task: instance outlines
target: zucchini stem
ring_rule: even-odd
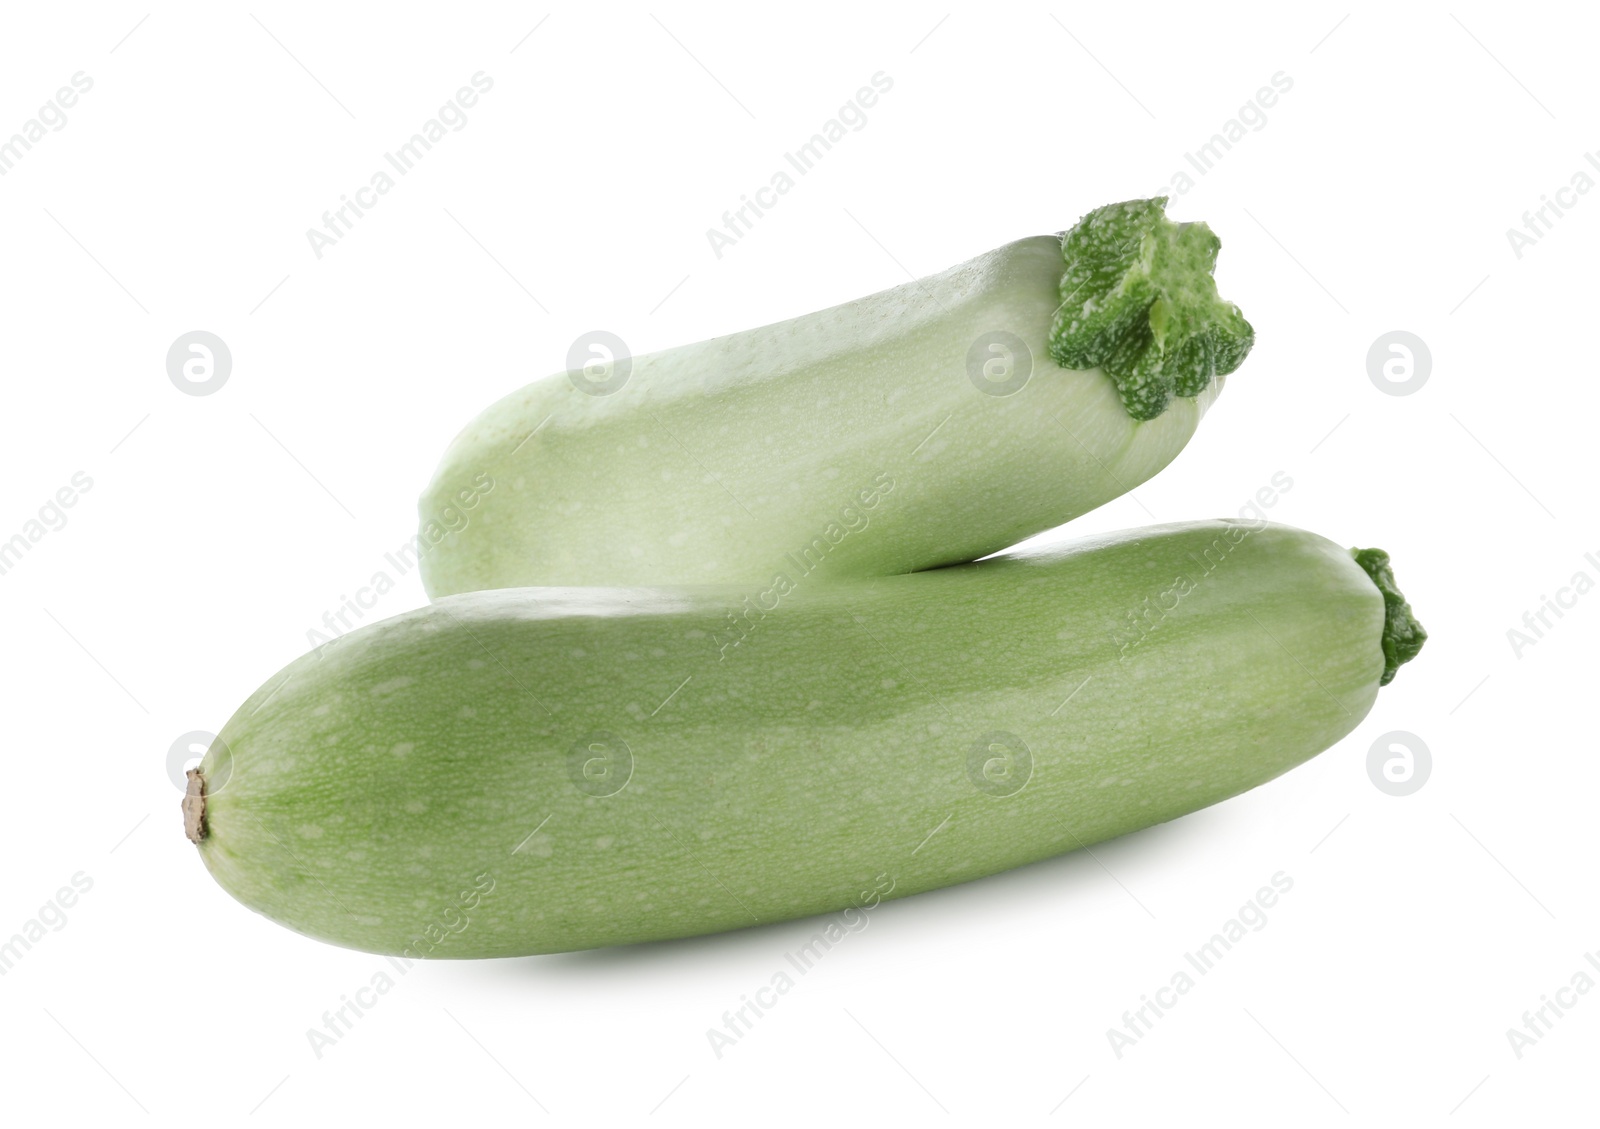
[[[205,817],[206,813],[205,792],[205,779],[198,767],[187,771],[187,785],[182,804],[186,837],[192,842],[199,844],[206,836]]]
[[[1054,361],[1068,369],[1099,368],[1114,381],[1128,415],[1141,422],[1161,416],[1174,396],[1192,398],[1204,392],[1215,376],[1230,374],[1243,362],[1253,343],[1253,329],[1236,306],[1219,298],[1212,274],[1221,242],[1204,222],[1177,224],[1164,216],[1165,196],[1106,205],[1089,213],[1061,237],[1065,270],[1060,283],[1061,304],[1053,318],[1049,348]]]
[[[1382,594],[1385,608],[1385,622],[1381,644],[1386,665],[1379,686],[1389,684],[1400,666],[1416,657],[1428,636],[1396,584],[1388,554],[1379,548],[1352,549],[1351,553],[1356,562],[1369,576]]]

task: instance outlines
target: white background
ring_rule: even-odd
[[[421,13],[270,2],[257,6],[10,6],[0,29],[0,137],[16,130],[80,70],[94,86],[0,181],[6,411],[0,414],[0,540],[11,537],[80,470],[94,485],[0,582],[7,697],[0,939],[20,929],[79,871],[94,887],[0,981],[0,1104],[32,1121],[259,1123],[656,1120],[664,1123],[991,1120],[1149,1123],[1172,1115],[1241,1123],[1503,1124],[1592,1108],[1600,991],[1586,996],[1518,1059],[1505,1035],[1599,951],[1594,680],[1600,595],[1586,595],[1519,657],[1506,633],[1581,570],[1596,579],[1594,271],[1600,192],[1580,200],[1519,258],[1506,237],[1599,146],[1591,78],[1596,27],[1574,8],[1129,5],[923,7],[754,5],[591,10],[503,5]],[[1294,87],[1169,213],[1208,221],[1223,239],[1218,283],[1258,328],[1258,343],[1185,453],[1162,475],[1069,532],[1232,514],[1279,470],[1294,481],[1271,516],[1351,544],[1384,546],[1432,639],[1348,740],[1267,787],[1171,824],[995,878],[883,906],[719,1060],[705,1032],[774,974],[816,921],[591,954],[419,966],[319,1060],[305,1034],[384,963],[302,938],[246,911],[214,884],[183,837],[166,756],[179,734],[214,729],[414,532],[415,499],[455,430],[500,394],[559,368],[578,333],[604,327],[639,353],[786,318],[930,273],[1019,236],[1062,229],[1100,203],[1153,194],[1278,71]],[[879,70],[894,88],[744,240],[717,259],[704,235]],[[468,119],[319,260],[305,236],[478,70],[495,82]],[[1268,919],[1119,1059],[1106,1036],[1278,870],[1295,882]],[[217,394],[185,395],[164,369],[169,344],[198,328],[229,343],[234,369]],[[1388,796],[1368,778],[1368,747],[1392,729],[1414,733],[1432,750],[1432,775],[1408,798]],[[1368,347],[1401,328],[1431,347],[1432,377],[1415,395],[1388,395],[1368,379]],[[414,572],[373,613],[390,615],[425,602]]]

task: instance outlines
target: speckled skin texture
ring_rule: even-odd
[[[765,614],[729,616],[751,592],[742,588],[513,590],[467,594],[358,630],[276,674],[231,719],[202,766],[211,785],[202,857],[218,881],[244,904],[298,931],[347,947],[431,957],[509,956],[678,937],[841,909],[892,882],[893,898],[969,880],[1177,817],[1264,783],[1337,741],[1368,713],[1383,672],[1384,599],[1347,550],[1304,531],[1232,521],[1157,527],[1104,537],[1050,554],[958,566],[926,574],[795,588]]]
[[[1191,399],[1174,399],[1156,419],[1135,421],[1104,372],[1060,368],[1048,344],[1064,267],[1058,235],[1020,240],[932,277],[797,319],[633,359],[628,381],[611,395],[589,395],[560,373],[528,386],[488,408],[454,440],[419,504],[425,545],[421,570],[430,596],[521,585],[627,585],[769,580],[786,556],[813,545],[819,576],[887,575],[976,559],[1090,511],[1148,480],[1182,451],[1221,386],[1220,377]],[[1032,368],[1025,385],[1009,395],[987,394],[969,378],[969,352],[981,335],[999,331],[1021,340]]]

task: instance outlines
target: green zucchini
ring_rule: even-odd
[[[1211,273],[1220,242],[1203,223],[1172,223],[1159,198],[1100,207],[1067,233],[1019,240],[934,276],[794,320],[538,381],[492,405],[455,438],[420,502],[423,583],[431,597],[487,588],[535,585],[627,585],[767,581],[778,566],[826,577],[890,575],[979,558],[1092,510],[1145,482],[1177,456],[1254,338],[1239,309],[1219,298]]]
[[[1381,684],[1423,641],[1380,552],[1353,553],[1308,532],[1232,519],[1128,531],[1045,553],[1005,557],[913,575],[833,583],[786,594],[771,611],[748,610],[737,587],[496,590],[456,596],[355,631],[294,662],[242,705],[192,775],[185,820],[209,871],[238,901],[292,929],[342,946],[414,957],[501,957],[687,936],[835,910],[966,881],[1177,817],[1264,783],[1337,741],[1365,717]]]

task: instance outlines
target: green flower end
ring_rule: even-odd
[[[1165,197],[1111,204],[1092,211],[1061,237],[1065,269],[1060,286],[1061,302],[1051,328],[1050,353],[1059,366],[1074,369],[1099,368],[1112,379],[1130,416],[1140,421],[1159,417],[1174,396],[1195,397],[1205,391],[1214,377],[1232,372],[1242,363],[1253,343],[1253,330],[1236,306],[1219,298],[1212,274],[1221,242],[1205,223],[1174,223],[1164,216]]]
[[[1385,607],[1385,622],[1381,645],[1386,665],[1379,685],[1388,685],[1400,666],[1416,657],[1429,636],[1415,617],[1407,601],[1396,585],[1388,554],[1380,549],[1351,549],[1352,556],[1369,576],[1382,594]]]

